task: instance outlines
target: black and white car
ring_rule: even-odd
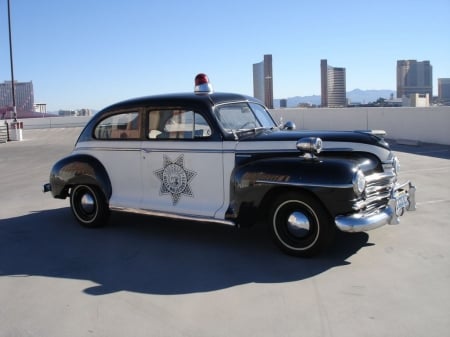
[[[71,154],[57,162],[51,170],[50,182],[44,185],[44,191],[51,191],[53,197],[63,199],[69,197],[72,211],[77,221],[88,228],[106,225],[111,210],[126,211],[172,218],[194,220],[238,226],[267,223],[276,244],[286,253],[299,256],[309,256],[317,254],[329,245],[337,229],[348,232],[366,231],[388,224],[396,224],[405,211],[415,209],[415,188],[410,181],[399,185],[397,178],[399,162],[380,133],[369,131],[336,132],[332,131],[294,131],[291,122],[283,126],[277,125],[264,105],[257,99],[243,95],[227,93],[213,93],[207,75],[199,74],[196,78],[195,92],[144,97],[121,102],[108,107],[95,115],[81,133]]]

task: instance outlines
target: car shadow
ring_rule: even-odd
[[[173,295],[214,291],[249,283],[277,283],[304,280],[336,267],[350,265],[347,259],[368,244],[368,235],[364,233],[350,234],[338,233],[335,243],[324,255],[308,259],[295,258],[283,254],[273,245],[265,228],[259,225],[249,229],[238,229],[213,224],[171,221],[136,215],[113,213],[109,226],[99,229],[87,229],[78,225],[73,218],[69,208],[41,211],[14,218],[0,220],[0,276],[36,276],[88,280],[98,284],[83,290],[86,294],[101,295],[124,290],[141,293]]]

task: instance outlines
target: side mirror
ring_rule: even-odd
[[[296,128],[296,126],[294,122],[290,121],[286,122],[282,127],[283,130],[295,130]]]

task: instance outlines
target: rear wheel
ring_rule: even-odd
[[[288,192],[277,197],[272,204],[270,209],[269,226],[274,241],[283,251],[291,255],[306,257],[316,255],[325,249],[331,242],[334,236],[335,228],[327,211],[314,197],[304,193]]]
[[[77,185],[71,190],[70,201],[71,209],[78,222],[84,226],[89,227],[99,227],[105,225],[108,219],[109,213],[109,208],[105,196],[98,187],[87,185]]]

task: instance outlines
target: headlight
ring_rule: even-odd
[[[357,170],[353,178],[353,188],[355,192],[358,196],[362,194],[364,191],[366,186],[366,182],[365,177],[361,170]]]
[[[393,162],[393,169],[395,174],[398,174],[400,170],[400,163],[397,157],[394,157]]]
[[[323,143],[321,138],[315,137],[306,137],[298,140],[296,146],[299,151],[313,154],[317,154],[321,152],[323,147]]]

